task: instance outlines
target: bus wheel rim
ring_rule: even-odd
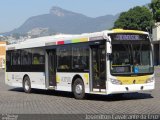
[[[29,90],[30,86],[29,87],[29,82],[27,81],[25,81],[25,89],[28,90]]]
[[[80,84],[76,85],[76,86],[75,90],[77,94],[81,94],[83,89],[81,88],[83,88],[81,84]]]

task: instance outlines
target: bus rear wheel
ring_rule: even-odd
[[[23,88],[26,93],[31,93],[31,84],[30,80],[28,76],[25,76],[23,82]]]
[[[84,84],[82,80],[83,79],[78,78],[74,81],[73,86],[73,93],[75,98],[78,99],[83,99],[85,96]]]

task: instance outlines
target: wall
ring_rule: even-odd
[[[154,24],[156,25],[153,27],[153,32],[152,30],[153,35],[152,38],[153,36],[153,41],[160,41],[160,22]]]
[[[4,42],[0,41],[0,68],[4,68],[5,67],[5,63],[6,49],[6,42]]]

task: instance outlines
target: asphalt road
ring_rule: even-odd
[[[87,99],[81,100],[76,100],[72,94],[67,92],[60,92],[41,90],[35,90],[30,94],[28,94],[24,93],[22,88],[16,88],[10,87],[4,84],[4,71],[0,70],[0,114],[98,114],[102,113],[107,114],[160,114],[160,78],[158,74],[158,72],[156,76],[156,87],[154,91],[150,92],[139,93],[129,94],[125,94],[122,98],[118,98],[111,96],[91,95],[87,95]]]

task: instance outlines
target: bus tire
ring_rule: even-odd
[[[31,93],[31,84],[30,80],[28,76],[25,76],[23,82],[23,88],[26,93]]]
[[[75,98],[78,99],[83,99],[85,97],[85,93],[84,84],[82,80],[83,79],[78,78],[74,81],[73,86],[73,93]]]

